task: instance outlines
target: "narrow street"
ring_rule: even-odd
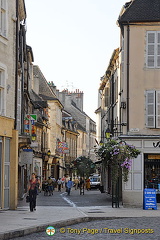
[[[111,197],[106,195],[105,193],[101,193],[99,190],[93,189],[89,191],[85,190],[84,191],[84,195],[80,195],[80,190],[78,189],[76,190],[72,189],[71,194],[72,195],[68,196],[64,189],[63,187],[61,192],[58,192],[56,188],[52,196],[44,196],[44,192],[42,191],[37,197],[37,209],[39,205],[40,206],[61,206],[65,207],[66,206],[68,207],[73,205],[73,204],[78,207],[93,206],[111,206],[112,202],[111,201]],[[25,202],[25,198],[23,201],[19,201],[19,207],[26,206],[28,206],[28,203]]]

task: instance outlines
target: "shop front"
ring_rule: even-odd
[[[124,206],[136,206],[141,207],[143,206],[144,190],[149,188],[156,189],[156,196],[157,202],[160,202],[160,140],[159,142],[160,136],[135,136],[131,135],[133,136],[126,136],[121,140],[123,140],[128,144],[133,145],[138,149],[142,152],[141,153],[137,158],[133,160],[132,165],[132,167],[129,173],[129,178],[127,183],[123,183],[122,190],[122,201]]]
[[[160,200],[160,154],[144,154],[144,188],[147,188],[156,189],[156,195],[157,201],[159,204]]]

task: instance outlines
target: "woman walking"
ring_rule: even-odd
[[[35,174],[36,173],[32,173],[32,177],[30,181],[29,182],[28,190],[29,190],[30,207],[30,211],[33,212],[33,210],[36,210],[36,201],[38,186],[40,183],[39,179],[38,181]]]

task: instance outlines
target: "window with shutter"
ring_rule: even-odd
[[[159,128],[160,128],[160,91],[156,91],[156,127]]]
[[[0,69],[0,115],[5,115],[5,107],[4,98],[5,84],[5,71],[2,69]]]
[[[147,127],[151,128],[155,128],[155,91],[147,91],[146,94],[146,123]]]
[[[148,32],[147,35],[147,66],[150,67],[155,67],[155,55],[154,57],[155,53],[155,34],[156,36],[155,32]]]
[[[18,83],[18,95],[17,110],[17,129],[19,132],[20,134],[21,132],[21,89],[20,80]]]
[[[160,32],[157,32],[157,67],[160,67]]]
[[[4,36],[2,37],[7,37],[7,0],[0,0],[0,35]]]
[[[146,51],[147,57],[147,61],[146,63],[148,68],[159,68],[160,66],[160,32],[158,31],[148,31],[147,34],[147,47]]]
[[[149,128],[160,128],[160,90],[158,91],[150,90],[152,91],[146,91],[146,126]]]

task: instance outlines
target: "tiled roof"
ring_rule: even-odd
[[[120,15],[118,20],[119,24],[121,24],[129,22],[160,22],[160,0],[133,0],[123,6],[125,7],[125,12]]]

